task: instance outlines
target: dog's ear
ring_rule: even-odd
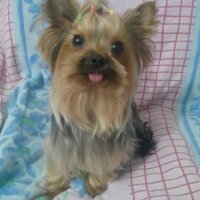
[[[42,17],[41,17],[43,21],[47,21],[48,24],[41,37],[40,38],[39,43],[39,47],[42,53],[44,58],[47,62],[52,71],[57,57],[58,52],[66,34],[71,28],[72,25],[78,15],[80,8],[80,7],[79,3],[75,0],[46,0],[44,4],[42,6]]]
[[[133,44],[133,47],[135,51],[137,58],[141,68],[143,69],[147,67],[150,63],[152,59],[151,48],[151,36],[155,33],[158,22],[156,15],[157,11],[158,11],[156,7],[155,2],[147,2],[142,4],[135,9],[129,10],[127,10],[123,16],[124,24],[125,22],[125,27],[128,33]]]
[[[68,24],[73,23],[77,16],[79,11],[79,3],[75,0],[47,0],[42,6],[43,10],[44,18],[46,18],[52,27],[61,28],[63,28],[63,25],[67,23]]]

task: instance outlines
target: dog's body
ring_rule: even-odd
[[[140,71],[148,65],[151,60],[150,42],[150,37],[155,30],[157,22],[155,17],[156,11],[155,4],[151,2],[143,4],[136,9],[127,11],[122,18],[117,15],[107,7],[106,2],[89,1],[81,8],[79,4],[73,0],[47,0],[44,8],[45,18],[49,19],[50,25],[46,29],[40,40],[39,45],[44,57],[49,64],[52,72],[52,84],[50,101],[53,113],[51,134],[48,136],[46,144],[47,168],[46,186],[48,191],[57,193],[60,189],[67,187],[70,179],[82,173],[87,174],[87,188],[89,193],[93,196],[101,192],[106,188],[107,182],[113,179],[116,175],[117,170],[129,161],[134,156],[138,154],[145,156],[154,147],[154,143],[151,131],[140,119],[133,101],[133,96],[137,81]]]

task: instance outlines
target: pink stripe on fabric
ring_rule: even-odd
[[[129,175],[130,185],[127,186],[131,187],[131,190],[130,195],[132,195],[133,200],[135,200],[134,195],[131,194],[134,194],[135,191],[134,190],[133,175],[132,172],[132,168],[133,167],[129,166],[129,173],[130,177]]]
[[[155,151],[155,157],[156,155],[157,162],[159,169],[159,171],[161,175],[162,183],[163,185],[166,198],[167,199],[169,198],[168,191],[166,184],[164,180],[163,174],[163,170],[162,170],[158,154],[158,150],[156,153]],[[148,108],[147,113],[149,121],[149,122],[150,127],[152,123],[151,119],[152,120],[150,111],[149,110]],[[148,182],[149,186],[151,184],[150,181]],[[151,199],[151,195],[149,195],[149,199]],[[166,0],[166,5],[167,7],[167,3],[168,3]],[[148,193],[150,194],[150,190]],[[149,172],[148,175],[150,175]]]
[[[0,3],[0,120],[2,120],[3,116],[3,108],[7,102],[7,98],[10,93],[21,79],[20,71],[18,67],[17,58],[16,52],[15,49],[16,48],[13,40],[13,27],[14,23],[12,17],[11,4],[10,0],[4,1],[6,0],[1,0]]]
[[[148,174],[146,164],[147,166],[146,159],[143,159],[144,161],[143,160],[144,164],[144,172],[145,182],[146,188],[145,186],[148,198],[150,198],[150,194],[149,187],[150,186],[149,183],[147,176]]]

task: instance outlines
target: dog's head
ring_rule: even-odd
[[[139,72],[147,66],[151,61],[152,57],[151,50],[151,37],[155,30],[157,24],[156,17],[156,7],[154,2],[148,2],[141,5],[135,9],[126,11],[124,15],[120,16],[110,9],[105,1],[88,1],[82,6],[75,0],[47,0],[43,7],[43,17],[48,20],[49,24],[40,39],[39,46],[44,58],[48,63],[51,69],[52,73],[51,105],[55,116],[59,122],[59,115],[63,117],[67,123],[72,123],[76,125],[80,128],[90,132],[108,136],[122,127],[128,118],[130,105],[134,90],[136,86]]]

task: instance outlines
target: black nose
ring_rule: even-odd
[[[87,60],[87,63],[92,67],[98,69],[105,67],[106,63],[106,59],[102,56],[98,55],[90,55]]]

